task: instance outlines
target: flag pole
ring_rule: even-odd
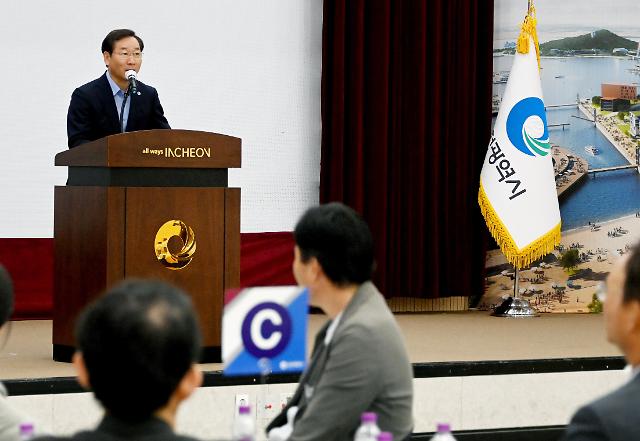
[[[558,224],[536,240],[534,247],[534,242],[521,249],[513,243],[513,239],[505,227],[490,200],[490,196],[485,191],[481,173],[481,182],[479,194],[479,201],[482,212],[493,236],[497,241],[503,253],[514,268],[513,282],[514,281],[513,295],[504,300],[501,305],[497,306],[492,313],[493,316],[517,318],[534,317],[538,316],[537,311],[533,309],[528,301],[520,297],[519,288],[519,270],[530,266],[532,262],[537,260],[549,253],[560,240],[560,234],[559,209],[557,210]],[[518,54],[526,54],[533,50],[537,61],[538,73],[540,68],[540,57],[539,46],[536,29],[536,15],[532,0],[527,1],[527,11],[516,44],[516,53],[515,64]],[[496,155],[494,151],[490,150],[487,156],[491,165],[491,154]],[[556,198],[555,188],[551,186],[550,190]],[[501,153],[499,145],[502,141],[495,141]],[[502,105],[498,117],[499,118],[503,110]],[[501,199],[499,197],[495,199],[500,204]],[[546,156],[544,152],[538,152],[542,156]],[[486,162],[482,172],[485,173]],[[548,139],[543,141],[548,144]],[[537,100],[542,101],[541,96]],[[540,117],[544,120],[544,114]],[[504,233],[505,228],[508,232]]]
[[[538,317],[538,313],[530,304],[527,300],[520,298],[519,293],[519,270],[517,266],[515,266],[514,277],[514,288],[513,295],[504,300],[500,306],[496,307],[492,315],[499,317],[521,318],[530,317]]]

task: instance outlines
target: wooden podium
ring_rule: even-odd
[[[54,237],[55,247],[53,341],[53,360],[69,362],[74,350],[74,325],[80,311],[107,288],[127,277],[153,278],[167,281],[189,292],[199,317],[203,338],[203,362],[220,361],[221,321],[224,290],[239,287],[240,249],[240,188],[228,188],[228,169],[241,167],[241,139],[229,136],[188,130],[150,130],[113,135],[58,153],[55,158],[55,166],[68,166],[68,185],[55,187]]]

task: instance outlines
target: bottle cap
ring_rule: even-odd
[[[21,423],[19,426],[19,430],[20,434],[33,434],[34,430],[34,426],[33,423]]]
[[[377,416],[375,412],[363,412],[361,416],[361,421],[362,423],[367,422],[374,422],[374,424],[377,420]]]
[[[249,405],[240,405],[238,409],[238,413],[242,415],[247,415],[251,413],[251,409]]]
[[[446,423],[438,423],[437,426],[437,432],[440,433],[446,433],[451,431],[450,426],[450,424]]]
[[[377,440],[380,441],[393,441],[393,434],[389,432],[382,432],[378,435]]]

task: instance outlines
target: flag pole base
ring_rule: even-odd
[[[508,297],[503,303],[497,307],[491,315],[498,317],[524,318],[529,317],[538,317],[538,313],[531,306],[528,301],[520,298],[512,297]]]

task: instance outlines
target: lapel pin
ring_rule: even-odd
[[[140,96],[141,94],[140,90],[139,92],[138,90],[137,95]]]

